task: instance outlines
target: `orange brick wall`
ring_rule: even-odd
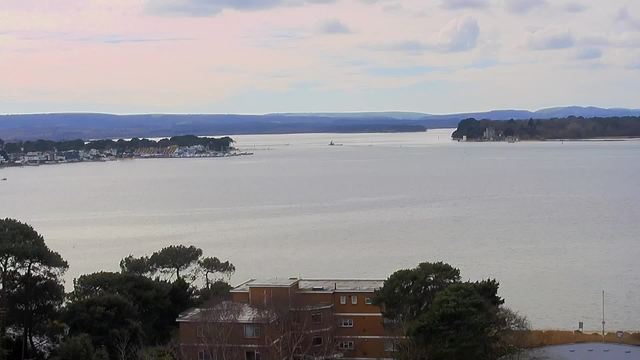
[[[370,305],[365,304],[365,298],[373,298],[373,293],[344,293],[336,292],[334,295],[335,313],[381,313],[379,306]],[[340,301],[341,296],[346,296],[346,304],[341,304]],[[352,304],[352,297],[357,297],[357,304]]]
[[[228,339],[229,344],[242,345],[247,345],[256,346],[265,344],[265,331],[267,330],[263,324],[246,324],[237,323],[233,324],[223,325],[227,327],[225,331],[230,331],[230,335]],[[197,329],[200,324],[194,322],[186,323],[180,323],[180,339],[182,343],[191,344],[199,344],[208,339],[210,340],[211,336],[207,335],[207,332],[217,325],[213,324],[202,324],[203,328],[204,338],[199,338],[197,335]],[[244,325],[258,325],[261,329],[261,338],[245,338]],[[213,330],[221,331],[218,328]]]
[[[336,336],[386,336],[387,333],[383,326],[383,318],[380,316],[335,316],[336,330]],[[352,328],[340,326],[342,319],[353,319],[353,326]]]
[[[295,289],[291,288],[273,287],[257,287],[249,289],[250,293],[249,297],[251,305],[256,307],[271,306],[287,306],[295,295]]]
[[[297,303],[302,305],[325,304],[331,304],[335,301],[332,293],[297,293]]]
[[[383,326],[383,318],[380,314],[381,310],[378,306],[367,305],[365,299],[374,297],[372,292],[310,292],[298,292],[297,285],[291,288],[273,287],[251,287],[249,292],[233,293],[233,300],[247,302],[254,306],[261,307],[265,304],[265,295],[267,306],[285,306],[290,305],[296,307],[301,306],[333,304],[330,308],[318,310],[306,310],[301,313],[304,322],[310,321],[309,318],[312,312],[318,311],[322,313],[322,323],[313,325],[310,330],[320,330],[333,326],[331,332],[335,337],[333,342],[348,341],[354,341],[354,350],[338,350],[344,352],[344,358],[392,358],[394,354],[384,351],[386,339],[390,334]],[[181,324],[181,339],[183,343],[193,343],[193,339],[197,340],[196,331],[196,324]],[[252,339],[244,339],[244,326],[238,326],[238,334],[233,336],[241,343],[247,344],[251,343]],[[353,328],[341,328],[340,319],[352,319],[354,324]],[[340,304],[340,296],[346,296],[346,304]],[[352,299],[356,295],[358,304],[352,304]],[[193,328],[183,328],[183,325],[193,325]],[[262,340],[255,340],[256,345]],[[335,315],[337,314],[351,314],[349,315]]]
[[[385,352],[385,339],[381,338],[371,339],[354,338],[348,339],[342,339],[340,337],[337,341],[354,341],[354,350],[342,350],[345,358],[389,358],[393,357],[393,353]]]
[[[249,301],[249,292],[245,292],[241,293],[237,292],[236,293],[232,293],[233,297],[233,301],[239,301],[248,303]]]

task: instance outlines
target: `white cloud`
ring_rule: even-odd
[[[371,49],[381,50],[398,51],[416,54],[425,51],[430,51],[444,53],[451,53],[468,51],[477,47],[477,41],[480,34],[480,28],[476,19],[470,16],[463,17],[450,20],[446,25],[437,32],[429,36],[424,42],[416,40],[402,41],[379,45],[367,46]]]
[[[585,48],[581,49],[575,54],[574,59],[579,60],[592,60],[601,58],[603,54],[602,50],[598,48]]]
[[[487,8],[491,5],[488,0],[442,0],[441,7],[448,9],[483,9]]]
[[[527,44],[530,49],[539,51],[546,50],[554,50],[571,48],[575,45],[575,40],[570,30],[565,31],[553,30],[543,30],[530,33],[527,37]]]
[[[391,13],[398,13],[406,11],[406,10],[402,4],[398,2],[391,4],[384,7],[383,10],[383,11]]]
[[[323,34],[351,34],[352,30],[338,19],[331,19],[319,25],[319,32]]]
[[[149,13],[156,15],[175,16],[200,17],[211,16],[216,15],[226,9],[242,10],[249,11],[262,10],[280,7],[285,7],[300,6],[312,4],[327,4],[334,3],[338,0],[149,0],[146,5],[145,10]]]
[[[434,38],[434,42],[437,47],[447,52],[452,52],[467,51],[473,49],[477,46],[477,42],[480,32],[480,28],[476,19],[470,16],[466,16],[461,18],[451,20],[445,27],[440,30]]]
[[[619,10],[614,19],[616,23],[621,25],[624,30],[640,31],[640,18],[635,18],[631,16],[627,7],[623,7],[619,9]]]
[[[530,12],[535,9],[547,6],[548,4],[546,0],[505,0],[505,5],[506,9],[509,13],[516,14],[525,14]]]
[[[133,86],[138,94],[153,93],[154,89],[168,87],[185,95],[175,102],[176,111],[219,111],[223,108],[198,108],[199,104],[208,104],[240,92],[269,94],[290,88],[290,84],[322,82],[327,88],[354,91],[376,87],[392,90],[419,81],[447,83],[451,93],[426,104],[418,89],[407,90],[407,94],[421,98],[414,103],[408,100],[362,101],[363,106],[397,107],[416,106],[432,112],[432,107],[452,112],[464,107],[535,106],[540,103],[569,103],[576,99],[583,103],[622,106],[636,102],[640,71],[632,68],[640,57],[640,0],[319,0],[137,0],[83,1],[78,12],[60,14],[61,8],[72,9],[77,0],[54,0],[35,8],[24,0],[0,0],[2,19],[0,23],[1,74],[0,92],[11,92],[13,83],[29,91],[43,89],[55,95],[50,99],[42,97],[42,102],[66,102],[76,92],[90,92],[96,89],[125,90],[117,75],[131,79],[126,87]],[[255,109],[288,108],[292,101],[262,101],[260,96],[251,95]],[[392,77],[372,76],[369,69],[402,68],[394,71],[412,76]],[[294,94],[301,97],[300,107],[312,106],[318,100],[297,87]],[[172,101],[168,96],[157,99],[141,94],[144,104],[163,106]],[[340,99],[347,109],[361,98],[343,94]],[[140,99],[123,97],[107,99],[111,103],[133,104]],[[14,103],[36,101],[26,96],[13,96]],[[194,39],[187,41],[142,42],[150,39]],[[35,35],[11,33],[12,29],[39,32]],[[498,82],[493,92],[486,92],[486,83]],[[589,71],[599,64],[608,65],[598,71]],[[241,104],[228,111],[245,111]],[[52,33],[69,34],[64,36],[41,36]],[[551,89],[547,85],[551,80],[559,84]],[[427,71],[446,68],[452,71]],[[231,68],[235,71],[210,70]],[[106,5],[112,10],[105,15]],[[364,48],[358,44],[374,44]]]
[[[627,32],[625,33],[611,33],[602,35],[579,37],[576,40],[576,45],[588,47],[607,47],[625,49],[640,48],[640,33]]]
[[[574,2],[570,2],[563,5],[562,8],[565,12],[572,13],[580,13],[584,12],[589,8],[585,5],[580,3]]]

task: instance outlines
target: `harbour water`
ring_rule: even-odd
[[[182,159],[152,159],[1,169],[0,217],[13,217],[29,223],[45,236],[47,243],[71,263],[66,285],[81,274],[104,270],[117,271],[119,260],[130,254],[140,256],[172,244],[197,245],[208,255],[230,260],[238,269],[233,279],[237,283],[249,277],[300,276],[314,278],[383,278],[399,268],[411,267],[422,261],[444,261],[460,268],[465,279],[497,278],[501,284],[501,293],[509,306],[529,317],[536,328],[574,329],[581,320],[589,331],[599,329],[601,318],[601,290],[607,293],[607,328],[640,331],[640,141],[583,142],[460,143],[449,140],[450,130],[436,130],[425,133],[401,134],[322,134],[235,136],[240,148],[268,149],[247,157]],[[343,146],[326,146],[332,141]]]

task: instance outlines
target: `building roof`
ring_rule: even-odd
[[[342,291],[350,291],[371,292],[382,287],[384,283],[384,280],[370,279],[302,279],[299,283],[300,290],[305,291],[313,291],[316,289],[322,288],[327,291],[339,292]]]
[[[244,323],[257,323],[266,321],[269,316],[260,312],[255,308],[244,302],[225,301],[210,308],[192,308],[180,314],[176,322],[221,322]]]
[[[248,292],[251,287],[290,287],[297,283],[300,291],[329,292],[371,292],[382,287],[385,280],[377,279],[302,279],[290,278],[288,279],[267,279],[265,280],[251,279],[234,287],[233,292]]]

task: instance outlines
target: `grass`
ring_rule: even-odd
[[[602,342],[602,335],[595,333],[585,333],[578,331],[544,330],[534,330],[521,338],[521,348],[534,348],[546,346],[580,343],[591,342]],[[605,334],[605,342],[640,346],[640,333],[633,333],[625,332],[622,338],[618,338],[616,332],[610,332]]]

